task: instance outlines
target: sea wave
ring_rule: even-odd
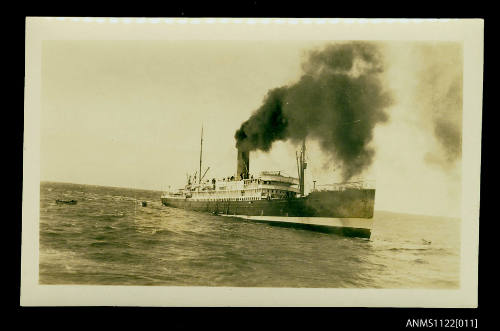
[[[40,216],[40,284],[53,284],[220,286],[376,288],[453,288],[459,285],[460,247],[460,223],[430,218],[393,214],[386,217],[382,214],[376,214],[372,239],[349,238],[306,230],[271,226],[264,224],[161,206],[159,192],[80,185],[49,183],[42,185]],[[56,205],[54,201],[62,196],[80,201],[75,205]],[[147,207],[141,207],[140,201],[147,201]]]

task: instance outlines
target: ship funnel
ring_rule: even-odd
[[[239,179],[248,179],[249,177],[249,151],[246,151],[238,149],[237,160],[237,167],[236,178]]]

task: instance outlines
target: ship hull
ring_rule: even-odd
[[[375,190],[371,189],[354,190],[313,192],[304,198],[240,201],[196,201],[188,198],[184,199],[163,197],[161,202],[166,206],[216,214],[263,222],[283,226],[290,226],[340,234],[342,235],[369,238],[371,234]]]
[[[296,228],[315,231],[325,233],[331,233],[349,237],[370,238],[373,223],[373,219],[355,218],[338,218],[316,217],[291,217],[267,216],[229,215],[221,214],[221,216],[234,217],[247,220],[265,223],[272,225],[283,227]]]

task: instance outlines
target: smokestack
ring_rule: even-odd
[[[249,151],[238,149],[237,160],[237,167],[236,178],[239,179],[243,178],[244,179],[248,179],[249,177]]]

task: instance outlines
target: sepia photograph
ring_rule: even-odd
[[[245,306],[249,305],[340,306],[477,307],[477,273],[483,33],[481,20],[408,20],[230,19],[27,18],[21,305]]]

